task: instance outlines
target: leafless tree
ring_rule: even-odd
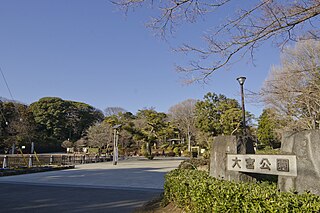
[[[192,99],[188,99],[184,101],[173,106],[169,108],[169,114],[171,119],[178,127],[182,129],[185,134],[186,134],[188,143],[188,151],[192,150],[191,149],[191,139],[192,135],[195,135],[196,128],[195,125],[196,118],[195,111],[195,105],[197,101],[197,100]]]
[[[120,107],[108,107],[104,110],[105,112],[105,116],[108,116],[117,115],[121,112],[122,113],[128,112],[126,110]]]
[[[88,144],[91,147],[101,148],[105,146],[109,146],[112,144],[113,132],[112,128],[108,123],[104,122],[100,123],[98,123],[92,126],[87,130]]]
[[[74,145],[71,141],[67,140],[66,140],[61,143],[61,147],[65,148],[65,149],[73,147]]]
[[[281,65],[273,67],[261,91],[261,95],[265,103],[275,109],[282,118],[286,120],[286,124],[289,129],[316,129],[320,128],[320,41],[312,40],[297,43],[294,47],[288,48],[285,49],[281,59]]]
[[[86,138],[80,138],[80,139],[73,143],[73,145],[79,153],[80,152],[82,151],[82,148],[86,147],[88,144],[88,142]]]
[[[197,59],[190,61],[189,65],[183,66],[177,66],[177,71],[185,73],[189,82],[202,81],[206,82],[214,71],[228,67],[244,57],[253,59],[255,50],[268,40],[272,39],[278,45],[282,47],[289,42],[294,42],[301,39],[319,39],[319,24],[320,0],[258,0],[246,2],[233,0],[164,0],[160,1],[146,0],[113,0],[113,2],[126,11],[137,6],[146,6],[151,5],[152,8],[158,8],[160,13],[150,20],[148,26],[164,37],[175,29],[177,25],[187,22],[195,23],[199,18],[209,18],[209,22],[216,17],[210,16],[219,10],[225,11],[235,10],[233,16],[229,17],[225,17],[224,22],[219,26],[213,26],[207,31],[203,37],[206,44],[204,48],[195,46],[191,44],[184,44],[177,50],[187,53],[191,53]]]

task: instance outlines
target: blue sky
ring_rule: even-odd
[[[272,64],[279,64],[279,50],[268,44],[264,45],[256,55],[255,66],[245,60],[238,63],[228,70],[220,70],[213,75],[211,81],[207,84],[184,85],[181,80],[183,76],[175,71],[174,64],[187,62],[185,56],[172,51],[171,47],[189,41],[193,43],[197,42],[202,32],[212,20],[202,20],[196,25],[186,25],[181,27],[169,42],[165,42],[156,37],[144,26],[153,11],[141,9],[131,13],[126,16],[107,0],[27,0],[0,0],[0,64],[15,99],[28,104],[48,96],[60,97],[64,99],[84,102],[102,110],[109,106],[119,106],[134,113],[138,110],[147,107],[154,107],[158,111],[166,112],[171,106],[189,98],[200,99],[208,92],[222,93],[229,97],[239,100],[239,85],[235,79],[243,75],[247,77],[245,88],[254,91],[258,91],[267,75]],[[246,109],[259,116],[263,107],[254,103],[246,102]],[[1,78],[0,89],[2,97],[11,98]]]

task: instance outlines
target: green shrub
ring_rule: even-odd
[[[172,152],[173,151],[173,147],[171,146],[169,146],[166,148],[166,152]]]
[[[185,161],[181,162],[178,168],[181,169],[196,169],[201,166],[209,165],[209,160],[207,159],[202,159],[190,158],[192,159],[183,160]]]
[[[179,147],[175,147],[173,150],[173,151],[175,154],[175,156],[180,156],[181,155],[180,148]]]
[[[204,155],[202,155],[204,159],[210,159],[210,153],[207,149],[203,154]]]
[[[183,151],[183,154],[181,154],[185,157],[190,157],[191,155],[192,154],[188,151],[187,150]]]
[[[274,184],[258,183],[241,183],[219,180],[209,176],[207,172],[194,170],[178,169],[170,172],[166,175],[166,179],[164,187],[164,202],[172,202],[181,208],[188,212],[262,212],[280,212],[278,213],[287,212],[320,212],[320,197],[308,192],[301,194],[279,192]]]

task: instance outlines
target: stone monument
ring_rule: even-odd
[[[300,193],[307,191],[320,195],[320,130],[307,130],[300,132],[287,132],[283,134],[281,149],[281,155],[253,155],[252,150],[242,139],[234,136],[218,136],[214,138],[211,149],[210,175],[216,178],[227,180],[242,181],[253,181],[252,177],[258,177],[257,175],[278,175],[278,188],[282,191],[296,191]]]
[[[288,191],[293,190],[299,192],[309,191],[315,194],[320,195],[320,130],[307,130],[300,132],[287,132],[283,135],[281,149],[282,154],[287,154],[296,155],[297,161],[297,177],[278,176],[278,186],[281,191]]]
[[[241,137],[231,136],[216,136],[211,146],[210,161],[210,175],[216,178],[221,179],[239,181],[252,181],[252,177],[246,174],[235,171],[229,171],[227,168],[227,154],[254,154],[254,150],[252,145],[252,141],[247,137],[243,141]]]

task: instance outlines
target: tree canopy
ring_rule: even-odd
[[[147,108],[139,110],[135,115],[130,112],[120,111],[104,118],[102,112],[87,104],[79,102],[66,100],[56,97],[45,97],[33,103],[29,106],[10,102],[6,103],[0,102],[1,113],[0,122],[0,148],[10,147],[14,144],[18,145],[36,142],[37,147],[43,146],[47,151],[73,147],[79,148],[86,146],[96,148],[111,147],[114,131],[113,127],[117,125],[122,125],[119,129],[119,149],[122,153],[134,151],[138,153],[140,148],[145,149],[141,152],[151,158],[151,150],[153,147],[162,150],[168,148],[169,152],[181,154],[180,150],[187,150],[185,141],[188,141],[188,151],[190,151],[191,141],[191,136],[194,145],[199,145],[203,147],[208,147],[212,137],[219,134],[232,134],[237,133],[237,126],[240,122],[241,118],[241,112],[238,102],[223,95],[217,95],[213,93],[208,93],[203,100],[198,100],[189,99],[176,104],[170,108],[169,113],[159,112],[152,108]]]
[[[1,126],[0,127],[0,148],[6,147],[10,147],[14,144],[17,145],[22,144],[26,145],[31,143],[36,136],[36,131],[35,133],[36,127],[35,122],[32,114],[26,105],[18,103],[12,102],[0,102],[0,109],[1,113],[0,122]]]
[[[196,102],[196,126],[203,132],[208,133],[213,136],[216,136],[220,134],[232,134],[238,132],[239,126],[241,122],[241,109],[238,103],[235,99],[230,99],[223,95],[218,95],[214,93],[209,92],[204,96],[204,100]],[[247,116],[248,120],[251,118]]]
[[[30,109],[33,113],[36,124],[38,125],[39,131],[46,133],[46,137],[53,137],[59,140],[64,140],[69,138],[71,140],[78,140],[83,134],[87,128],[96,122],[102,121],[103,117],[102,112],[87,104],[78,102],[61,100],[61,98],[50,97],[46,97],[39,100],[40,101],[35,102],[30,105]]]

